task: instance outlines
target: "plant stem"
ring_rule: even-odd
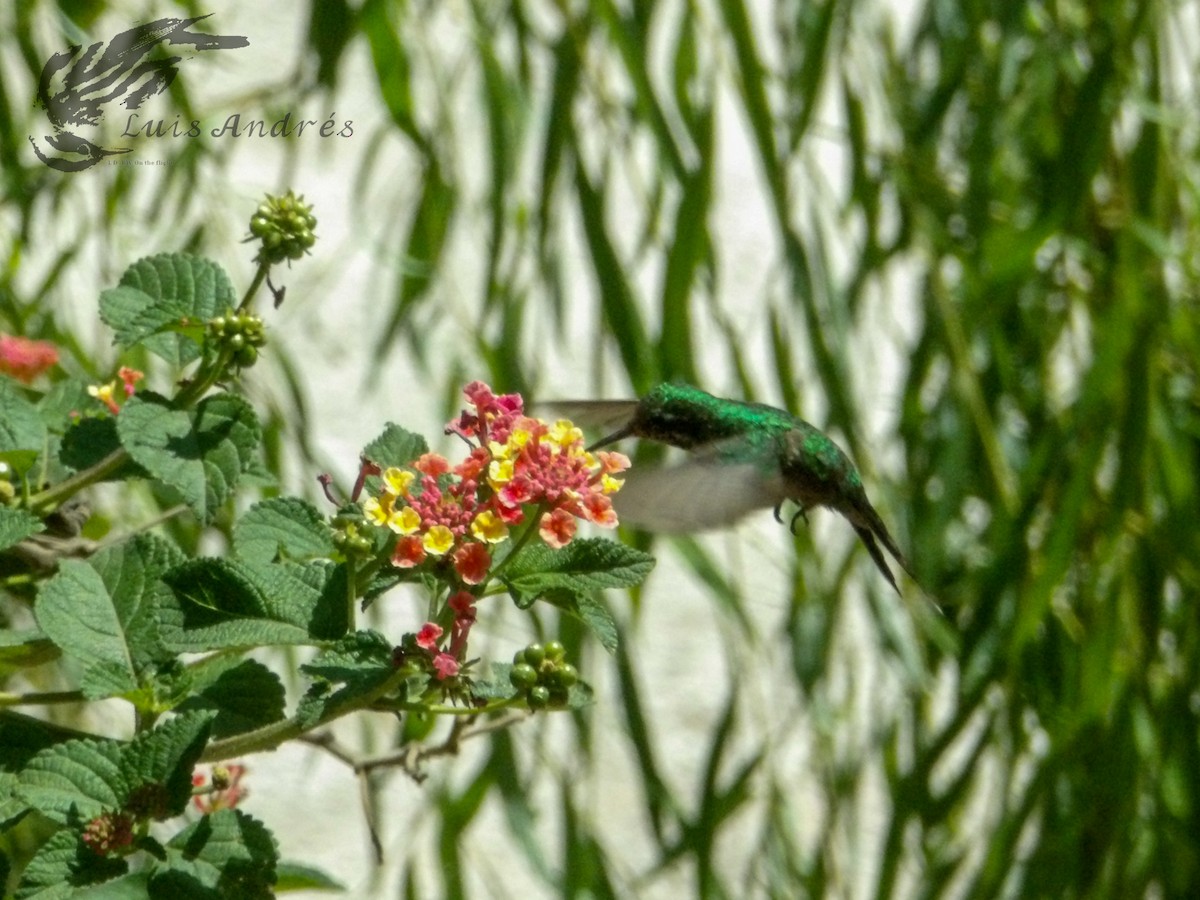
[[[94,465],[34,495],[29,498],[29,509],[36,513],[47,513],[58,507],[61,503],[83,489],[103,479],[117,470],[129,460],[129,454],[122,448],[118,448]]]
[[[344,705],[329,709],[319,719],[309,722],[302,722],[296,718],[276,722],[253,731],[210,743],[200,758],[199,762],[213,762],[274,749],[283,743],[298,737],[333,720],[356,711],[368,708],[393,691],[405,680],[416,673],[410,667],[401,667],[375,688],[348,700]]]

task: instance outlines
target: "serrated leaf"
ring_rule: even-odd
[[[26,510],[0,506],[0,551],[13,546],[28,537],[43,530],[45,526],[39,518]]]
[[[64,829],[53,835],[40,847],[23,872],[20,884],[13,897],[17,900],[57,900],[82,896],[84,888],[115,878],[128,871],[128,863],[122,857],[100,856],[84,844],[79,833]]]
[[[12,380],[6,377],[0,376],[0,454],[12,451],[30,451],[41,452],[46,444],[47,438],[46,429],[35,405],[25,398]],[[28,465],[19,470],[28,471]]]
[[[408,431],[390,422],[386,424],[384,432],[365,447],[362,453],[366,458],[384,468],[389,466],[404,467],[409,465],[428,450],[428,446],[423,437]]]
[[[17,793],[22,800],[56,822],[79,828],[107,810],[119,809],[128,797],[129,789],[122,767],[122,743],[117,741],[75,740],[52,746],[36,754],[19,774]]]
[[[137,395],[126,403],[117,419],[118,434],[122,444],[133,459],[154,477],[177,490],[201,520],[210,521],[222,504],[230,497],[242,474],[247,468],[258,445],[261,428],[253,409],[245,400],[230,394],[220,394],[203,399],[190,411],[173,409],[165,399],[152,394]]]
[[[240,810],[221,810],[205,816],[176,835],[167,843],[167,864],[153,875],[151,883],[151,896],[179,898],[236,896],[242,900],[266,900],[272,896],[272,887],[275,883],[278,854],[274,839],[264,825]]]
[[[67,741],[37,752],[20,772],[17,793],[22,800],[56,822],[78,828],[104,812],[122,809],[135,793],[149,786],[155,788],[153,816],[159,819],[181,814],[191,797],[191,772],[208,739],[212,713],[200,712],[175,717],[129,742],[87,739]]]
[[[102,320],[116,331],[116,342],[125,348],[140,344],[178,367],[200,356],[201,345],[191,335],[162,333],[184,321],[203,322],[235,306],[236,298],[232,284],[223,269],[212,261],[183,254],[161,254],[137,261],[126,270],[117,287],[103,291],[100,298],[100,313]]]
[[[345,636],[329,647],[324,649],[310,661],[300,666],[300,670],[313,677],[337,683],[344,682],[363,675],[376,673],[381,669],[392,670],[393,645],[386,637],[374,630],[361,630]]]
[[[29,805],[17,796],[15,792],[19,781],[17,774],[35,754],[46,748],[79,737],[78,733],[10,710],[0,711],[0,831],[5,829],[29,810]]]
[[[328,557],[334,550],[331,531],[323,516],[311,505],[297,498],[282,497],[265,500],[254,505],[238,520],[233,533],[234,550],[238,556],[249,562],[271,563],[279,559],[302,560],[318,557]]]
[[[526,606],[539,596],[552,592],[564,592],[576,596],[610,588],[631,587],[643,582],[656,562],[650,555],[607,539],[593,538],[573,541],[565,547],[556,550],[543,544],[535,544],[526,548],[507,568],[502,579],[518,604]]]
[[[153,730],[140,734],[127,745],[122,760],[126,780],[135,789],[141,785],[161,785],[165,787],[167,804],[157,817],[163,819],[183,813],[191,798],[192,786],[192,772],[210,736],[214,714],[206,710],[173,716]]]
[[[589,595],[580,595],[575,598],[574,614],[584,622],[606,650],[610,653],[616,654],[619,641],[616,623],[608,607],[597,597]]]
[[[376,689],[394,674],[393,647],[383,635],[370,629],[348,635],[320,653],[311,661],[302,665],[301,670],[316,682],[301,700],[296,713],[297,720],[303,724],[314,724],[324,718],[327,713],[344,703]],[[330,686],[336,684],[343,686],[337,690],[330,690]]]
[[[202,709],[212,710],[217,714],[211,729],[213,736],[218,738],[241,733],[281,720],[284,716],[285,704],[285,691],[279,677],[264,665],[254,660],[238,660],[221,659],[214,663],[193,669],[195,694],[177,708],[179,712]]]
[[[158,620],[155,584],[163,572],[183,559],[180,551],[164,539],[142,534],[133,540],[103,550],[87,561],[62,560],[57,573],[40,587],[34,615],[45,634],[68,655],[80,661],[87,671],[83,684],[90,698],[124,695],[137,688],[141,669],[164,654],[158,635]]]
[[[252,565],[239,559],[198,559],[185,563],[163,576],[172,596],[160,606],[160,625],[166,646],[177,652],[202,652],[215,649],[249,647],[270,644],[305,644],[334,639],[345,631],[344,567],[324,561]]]

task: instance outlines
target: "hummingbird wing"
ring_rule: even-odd
[[[614,507],[621,522],[651,531],[666,532],[687,532],[721,528],[731,525],[750,512],[775,505],[782,499],[772,479],[764,477],[762,466],[752,463],[728,463],[709,456],[693,456],[678,465],[634,467],[626,473],[624,487],[613,496]]]

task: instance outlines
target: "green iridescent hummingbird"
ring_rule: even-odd
[[[582,425],[621,426],[592,446],[594,450],[627,437],[649,439],[689,451],[688,459],[678,465],[630,470],[623,489],[613,497],[620,520],[653,531],[693,531],[729,525],[753,510],[772,507],[779,522],[784,501],[798,504],[791,526],[811,508],[825,506],[839,513],[850,522],[885,578],[899,594],[899,589],[879,545],[883,546],[911,577],[913,571],[865,494],[860,474],[842,450],[816,427],[773,406],[719,398],[686,384],[660,384],[639,401],[585,401],[550,404]]]

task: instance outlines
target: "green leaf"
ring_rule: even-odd
[[[17,774],[35,754],[54,744],[80,737],[78,732],[9,710],[0,711],[0,830],[5,829],[29,810],[29,805],[15,793],[20,780]]]
[[[345,631],[345,568],[325,561],[252,565],[238,559],[206,558],[186,562],[163,576],[172,596],[160,605],[160,625],[166,645],[176,652],[203,652],[215,649],[249,647],[270,644],[308,644],[336,638]]]
[[[592,538],[576,540],[557,550],[542,544],[533,544],[521,552],[504,571],[502,580],[519,605],[526,608],[538,597],[551,592],[563,592],[575,596],[590,594],[603,589],[631,587],[641,583],[656,563],[650,555],[607,539]]]
[[[174,410],[165,399],[147,393],[130,399],[122,409],[117,421],[118,434],[129,455],[154,477],[179,491],[185,501],[203,521],[211,521],[219,508],[231,495],[242,473],[247,469],[260,438],[260,424],[251,406],[244,400],[228,393],[204,398],[192,411]]]
[[[235,553],[247,562],[270,563],[281,559],[304,560],[319,557],[327,557],[334,552],[331,530],[325,520],[313,506],[298,498],[282,497],[265,500],[254,505],[240,518],[234,529],[233,540]]]
[[[181,326],[185,321],[193,323],[203,322],[235,306],[236,296],[228,276],[218,265],[208,260],[181,254],[162,254],[140,260],[126,270],[118,287],[102,291],[100,299],[101,319],[116,332],[117,343],[126,348],[140,344],[178,367],[200,356],[201,347],[197,340],[188,334],[166,334],[165,329]]]
[[[19,450],[41,452],[45,449],[47,439],[46,429],[35,405],[25,398],[16,384],[8,377],[0,377],[0,453]],[[27,471],[30,466],[26,465],[20,471]]]
[[[119,809],[128,797],[129,789],[122,770],[122,743],[114,740],[100,741],[84,739],[55,745],[36,754],[19,774],[17,794],[26,803],[60,824],[80,828],[105,811]]]
[[[569,610],[586,624],[602,645],[610,653],[616,653],[619,641],[617,626],[608,607],[596,597],[592,595],[580,595],[574,598],[574,605]]]
[[[138,688],[140,671],[152,661],[165,656],[158,634],[157,583],[163,572],[183,559],[180,551],[167,541],[150,535],[139,535],[135,539],[103,550],[88,561],[62,560],[58,572],[41,587],[35,607],[35,616],[46,635],[68,655],[80,661],[85,668],[85,689],[90,697],[121,696]]]
[[[85,844],[79,832],[64,829],[51,836],[38,850],[23,872],[20,884],[14,896],[18,900],[62,900],[84,896],[87,886],[96,885],[125,874],[128,870],[128,862],[120,857],[99,855]]]
[[[422,436],[410,432],[397,425],[388,422],[382,434],[367,444],[363,451],[363,456],[383,468],[391,466],[402,467],[410,467],[413,461],[428,451],[427,443]]]
[[[241,733],[281,720],[284,716],[285,692],[279,677],[264,665],[254,660],[238,660],[221,657],[210,663],[193,668],[195,695],[178,707],[179,712],[206,709],[217,712],[212,727],[212,736],[219,738]]]
[[[302,699],[296,713],[297,720],[305,724],[315,724],[339,706],[377,688],[395,673],[392,644],[380,633],[364,629],[345,636],[335,644],[319,653],[312,661],[301,666],[302,671],[314,679],[314,684]],[[331,692],[331,686],[337,684],[344,686]]]
[[[205,816],[176,835],[167,843],[167,864],[152,876],[149,895],[156,897],[216,899],[222,897],[236,897],[242,900],[269,900],[273,895],[278,855],[274,839],[264,825],[240,810],[221,810]]]
[[[0,551],[13,546],[28,537],[43,530],[45,526],[39,518],[26,510],[0,506]]]
[[[182,813],[191,799],[191,773],[209,737],[212,714],[202,712],[173,717],[158,727],[129,741],[76,739],[37,752],[20,773],[17,793],[25,802],[60,824],[81,827],[104,812],[124,809],[133,800],[139,814],[162,820]]]

